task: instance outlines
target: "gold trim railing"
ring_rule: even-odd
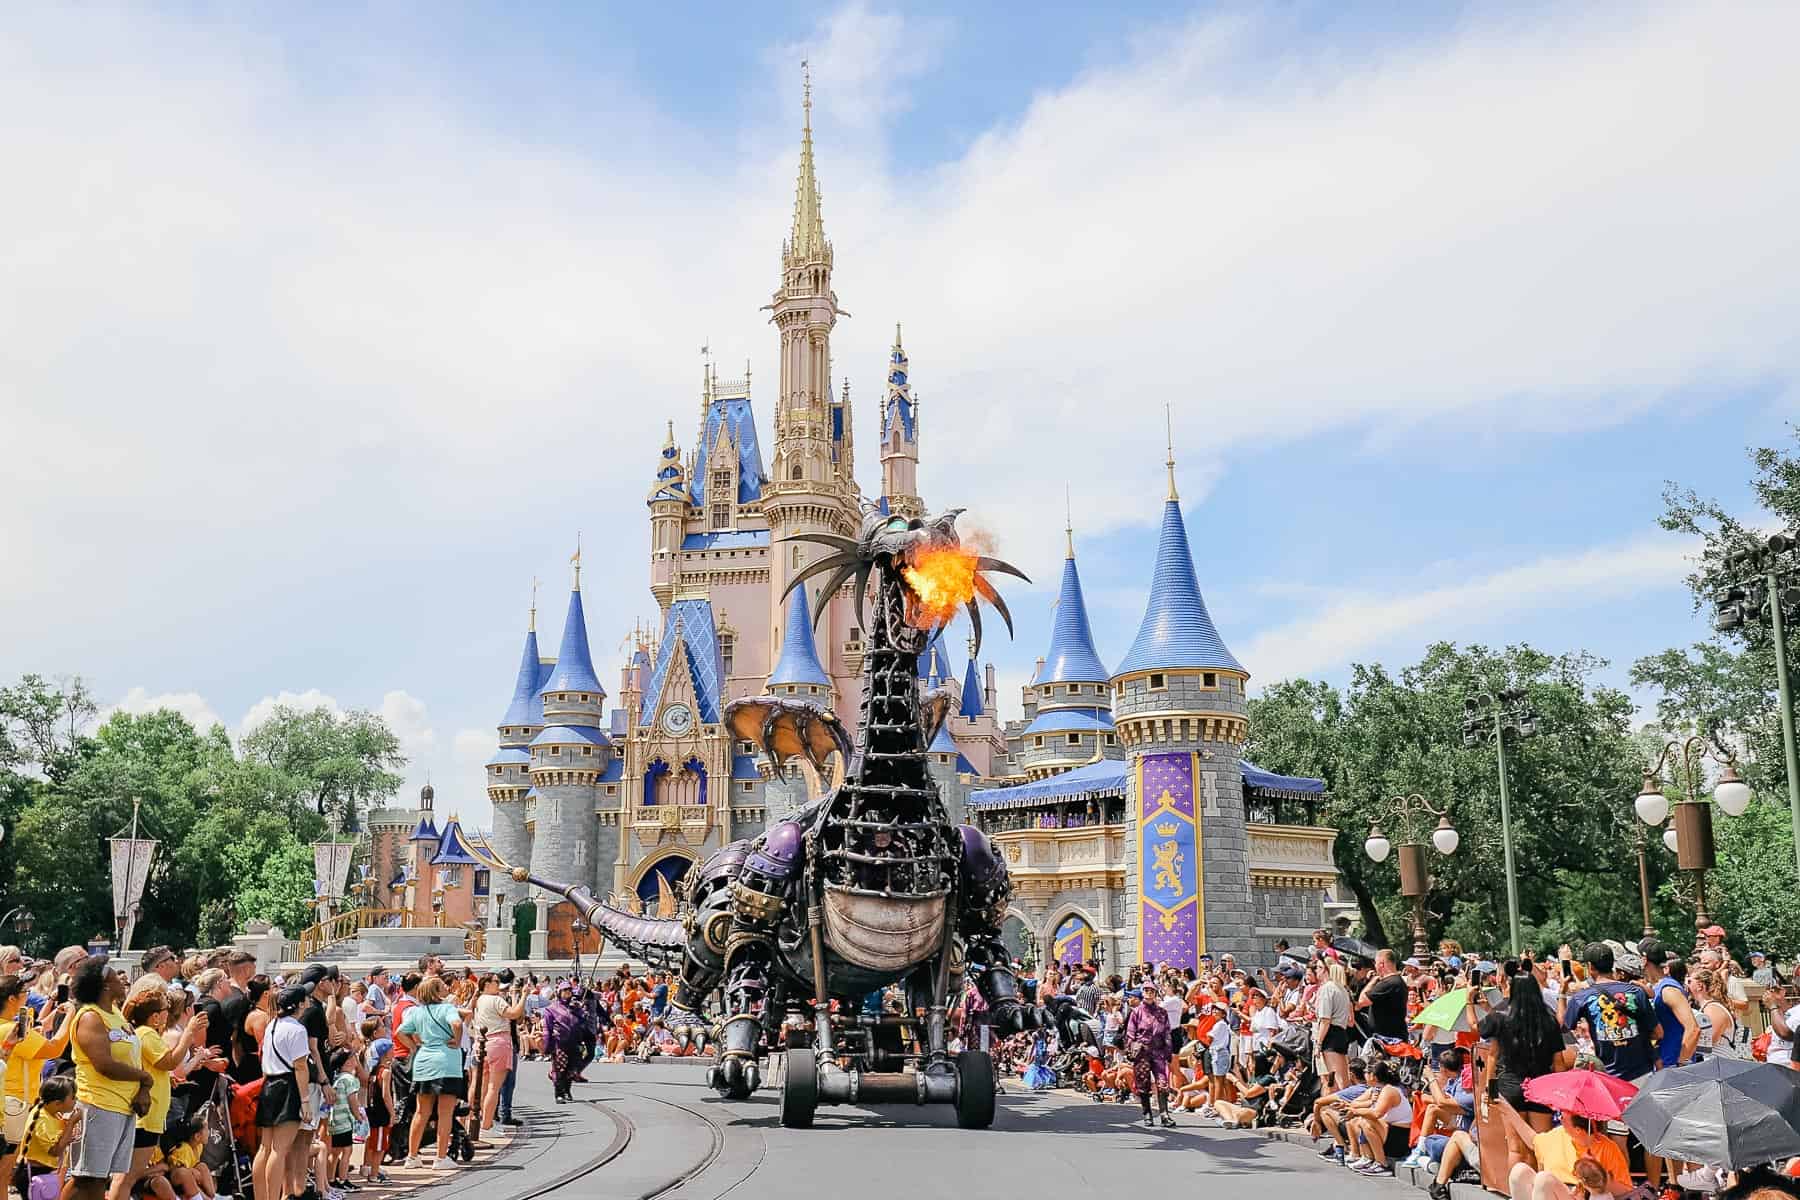
[[[464,953],[466,957],[478,961],[484,960],[487,931],[485,927],[478,925],[466,931],[464,943]]]
[[[301,931],[297,939],[299,959],[305,960],[311,959],[330,946],[354,938],[361,930],[385,925],[393,917],[404,917],[406,910],[395,908],[374,908],[370,907],[349,910]]]

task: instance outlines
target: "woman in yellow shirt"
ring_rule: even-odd
[[[122,1010],[125,1021],[134,1028],[140,1045],[141,1065],[150,1075],[149,1108],[138,1116],[130,1169],[115,1178],[108,1194],[110,1200],[126,1200],[151,1164],[166,1125],[171,1099],[171,1074],[183,1064],[194,1045],[205,1045],[207,1014],[196,1014],[171,1046],[162,1037],[168,1025],[169,1013],[161,977],[152,974],[131,991]]]
[[[118,1008],[128,989],[123,973],[111,968],[105,958],[89,957],[74,970],[71,993],[79,1006],[73,1018],[72,1055],[75,1062],[76,1090],[83,1130],[62,1200],[102,1200],[112,1176],[130,1171],[137,1116],[149,1108],[152,1080],[140,1064],[140,1050],[137,1036]]]

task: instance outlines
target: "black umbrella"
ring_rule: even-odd
[[[1378,948],[1367,942],[1357,938],[1345,936],[1332,940],[1332,947],[1345,955],[1373,962],[1378,952]]]
[[[1644,1081],[1622,1117],[1650,1153],[1668,1158],[1739,1170],[1800,1154],[1800,1074],[1782,1066],[1715,1056],[1695,1065],[1658,1071]]]

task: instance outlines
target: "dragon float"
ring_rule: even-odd
[[[980,1049],[949,1053],[946,1026],[951,999],[971,977],[1000,1036],[1036,1027],[1046,1016],[1022,996],[1000,936],[1012,888],[1003,858],[983,831],[951,822],[926,767],[927,747],[949,712],[949,692],[919,693],[918,659],[944,624],[966,610],[978,648],[983,600],[1012,628],[1010,613],[986,573],[1025,574],[962,544],[953,509],[926,521],[868,512],[856,538],[809,532],[785,540],[819,544],[833,552],[799,571],[787,591],[827,571],[826,597],[851,580],[867,638],[860,724],[854,739],[829,709],[798,699],[765,696],[735,701],[723,713],[732,736],[758,744],[778,777],[799,757],[824,775],[834,754],[842,771],[836,787],[759,836],[725,845],[684,878],[678,917],[643,917],[596,899],[589,887],[536,878],[485,853],[490,866],[573,901],[591,926],[635,958],[681,974],[672,1005],[673,1020],[705,1021],[708,998],[720,993],[718,1052],[708,1082],[723,1098],[746,1099],[762,1082],[764,1064],[779,1051],[782,1125],[808,1128],[820,1104],[949,1103],[963,1128],[987,1128],[996,1113],[994,1065]],[[905,991],[901,1012],[874,1011],[864,1001],[895,982]],[[871,579],[876,614],[868,620]]]

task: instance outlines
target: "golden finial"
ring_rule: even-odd
[[[1072,532],[1072,505],[1069,485],[1065,483],[1065,529],[1067,541],[1066,558],[1074,559],[1074,552]]]
[[[801,64],[803,72],[803,94],[804,126],[806,130],[810,132],[810,112],[812,107],[811,94],[810,61],[803,59]]]
[[[574,589],[578,591],[580,587],[581,557],[582,553],[581,542],[581,533],[578,529],[577,548],[570,560],[574,569]]]
[[[902,344],[901,323],[896,321],[895,345],[898,349]]]
[[[1167,457],[1166,464],[1168,475],[1168,500],[1173,501],[1179,500],[1175,477],[1175,458],[1173,446],[1172,425],[1172,406],[1165,402],[1165,416],[1167,432]]]
[[[535,621],[537,609],[537,596],[540,580],[534,575],[531,581],[531,599],[528,632],[535,632]]]

